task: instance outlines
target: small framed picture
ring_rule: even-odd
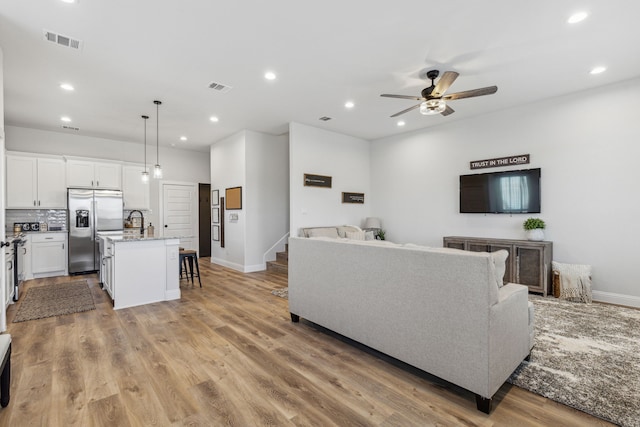
[[[211,217],[212,223],[216,224],[220,222],[220,209],[216,207],[213,207],[211,213]]]
[[[219,190],[212,190],[211,195],[211,202],[212,206],[218,206],[219,204]]]
[[[212,227],[212,240],[215,241],[219,241],[220,239],[219,226],[215,225],[213,226]]]

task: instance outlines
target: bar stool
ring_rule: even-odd
[[[190,275],[192,284],[194,284],[194,277],[198,278],[201,289],[202,285],[201,281],[198,262],[197,253],[195,250],[187,250],[183,248],[179,248],[180,275],[181,280],[182,278],[182,274],[184,270],[186,280],[188,280]],[[197,273],[194,275],[194,262]]]

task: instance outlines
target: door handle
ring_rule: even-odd
[[[0,248],[7,246],[5,247],[7,247],[11,245],[11,243],[10,242],[6,242],[2,241],[4,242],[0,242]]]
[[[164,227],[167,228],[168,228],[168,225],[165,224]]]

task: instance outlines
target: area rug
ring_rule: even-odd
[[[282,288],[276,289],[271,291],[272,294],[282,298],[288,299],[288,287],[284,287],[286,288]]]
[[[640,426],[640,310],[596,303],[590,304],[574,303],[550,297],[530,296],[535,308],[535,343],[530,362],[523,362],[507,381],[512,384],[595,416],[623,426]]]
[[[19,307],[13,322],[20,322],[86,311],[95,309],[94,301],[89,287],[86,280],[81,280],[67,283],[55,284],[38,287],[30,288],[20,303]]]

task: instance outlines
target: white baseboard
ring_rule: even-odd
[[[165,300],[167,301],[172,300],[176,300],[181,298],[181,294],[180,289],[173,289],[171,290],[165,290]]]
[[[636,308],[640,308],[640,297],[614,293],[608,292],[598,291],[594,290],[592,293],[592,297],[594,301],[620,305],[632,307]]]
[[[259,264],[247,266],[244,266],[244,272],[247,273],[253,272],[262,271],[266,270],[266,263],[263,263]]]

